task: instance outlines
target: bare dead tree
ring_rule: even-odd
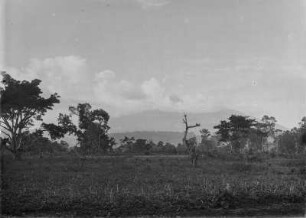
[[[197,162],[199,154],[198,153],[196,149],[196,144],[192,143],[190,143],[187,139],[188,130],[192,128],[199,127],[200,125],[201,124],[197,123],[194,125],[188,125],[187,114],[185,113],[184,115],[183,122],[185,125],[185,130],[183,140],[183,146],[184,144],[187,148],[188,153],[192,163],[193,167],[195,167],[197,166]]]

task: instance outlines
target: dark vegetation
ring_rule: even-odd
[[[52,158],[29,158],[17,161],[6,158],[4,162],[4,167],[2,185],[2,213],[8,215],[51,216],[124,216],[147,215],[184,215],[188,216],[199,215],[292,215],[303,215],[306,201],[306,185],[305,156],[293,159],[275,158],[265,159],[259,162],[246,162],[223,157],[199,159],[197,168],[193,168],[186,156],[154,156],[98,157],[87,158],[82,164],[79,158],[71,156]]]
[[[206,129],[200,129],[201,141],[188,135],[188,129],[201,126],[199,124],[191,125],[187,124],[187,115],[184,115],[185,133],[181,143],[177,145],[161,142],[155,143],[149,140],[138,138],[124,137],[117,146],[115,140],[109,136],[109,115],[105,110],[93,107],[88,103],[82,103],[69,107],[69,114],[59,113],[57,123],[43,123],[42,117],[48,110],[52,110],[54,104],[59,103],[59,96],[55,93],[46,98],[42,97],[42,92],[39,87],[40,81],[17,81],[4,72],[1,92],[1,129],[3,134],[1,140],[1,211],[3,215],[20,216],[95,216],[180,215],[192,216],[217,215],[304,215],[306,194],[306,117],[304,117],[296,128],[283,132],[276,128],[276,118],[266,115],[259,121],[246,116],[232,115],[215,126],[216,133],[211,133]],[[71,147],[61,139],[67,134],[75,136],[77,140],[77,146]],[[77,119],[77,125],[73,121],[73,117]]]

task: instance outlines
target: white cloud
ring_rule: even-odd
[[[166,5],[170,3],[169,1],[165,0],[136,0],[137,3],[140,4],[143,9],[158,8]]]
[[[27,67],[21,69],[11,68],[7,68],[7,72],[17,79],[22,80],[30,80],[38,78],[38,79],[42,80],[42,88],[45,92],[52,93],[56,92],[67,99],[83,99],[90,95],[90,90],[89,86],[92,80],[90,74],[88,74],[88,68],[86,60],[80,57],[74,56],[58,56],[60,57],[48,58],[42,60],[38,59],[31,59]]]
[[[143,82],[141,86],[141,87],[143,91],[147,96],[153,100],[157,100],[163,96],[165,91],[164,88],[162,88],[160,84],[155,78],[150,78],[152,79]]]
[[[94,106],[106,109],[112,116],[132,113],[149,109],[157,109],[171,111],[199,112],[216,110],[225,107],[234,109],[260,116],[264,113],[273,114],[278,117],[282,117],[283,123],[294,123],[289,115],[293,110],[297,117],[305,115],[306,103],[306,79],[303,66],[286,64],[287,67],[276,69],[273,63],[261,69],[256,68],[251,63],[249,67],[242,63],[240,68],[235,66],[229,67],[216,65],[217,70],[224,67],[223,71],[216,70],[212,67],[210,71],[202,71],[196,68],[170,74],[160,80],[155,77],[140,81],[132,81],[123,79],[112,70],[106,70],[99,72],[91,72],[86,59],[75,56],[64,56],[44,59],[32,59],[27,67],[22,69],[8,68],[7,72],[19,80],[31,80],[37,78],[42,80],[41,86],[45,94],[56,92],[61,96],[62,108],[67,109],[68,103],[89,102]],[[290,109],[295,105],[300,107]]]
[[[98,80],[109,80],[115,78],[115,76],[116,76],[114,72],[110,70],[106,70],[101,72],[100,72],[95,75],[95,78]]]

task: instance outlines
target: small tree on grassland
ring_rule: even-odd
[[[37,79],[32,80],[31,82],[27,81],[18,81],[13,78],[7,73],[3,72],[2,74],[3,78],[2,83],[4,87],[1,90],[1,118],[0,122],[2,131],[5,136],[9,138],[9,142],[5,147],[9,150],[18,158],[20,157],[22,148],[22,140],[23,132],[31,126],[33,125],[34,121],[41,121],[44,114],[49,110],[53,108],[54,104],[59,103],[59,97],[57,93],[51,94],[47,99],[41,96],[42,92],[39,86],[41,81]]]

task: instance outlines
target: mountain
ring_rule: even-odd
[[[110,119],[109,124],[111,128],[111,132],[114,133],[126,132],[145,131],[171,132],[184,132],[184,125],[182,121],[183,114],[178,112],[166,112],[158,110],[150,110],[135,114],[127,115],[119,117],[115,117]],[[241,112],[232,110],[223,110],[215,112],[195,113],[187,113],[188,122],[191,124],[200,123],[202,127],[191,130],[197,132],[201,128],[206,128],[210,130],[210,131],[214,131],[213,127],[218,124],[222,120],[227,119],[230,115],[234,114],[239,115],[243,115]]]
[[[182,121],[183,113],[175,112],[168,112],[157,110],[147,110],[139,113],[117,117],[111,117],[109,124],[111,128],[110,132],[113,133],[149,131],[150,132],[154,131],[157,132],[184,132],[184,125]],[[189,124],[201,123],[201,127],[190,130],[197,133],[199,129],[205,128],[213,132],[215,131],[214,126],[220,123],[221,120],[225,120],[232,115],[240,115],[247,116],[241,112],[235,110],[227,109],[214,112],[192,113],[188,113],[187,116]],[[287,130],[289,129],[281,125],[277,124],[276,128],[283,130]],[[259,120],[259,118],[252,117],[257,120]]]

